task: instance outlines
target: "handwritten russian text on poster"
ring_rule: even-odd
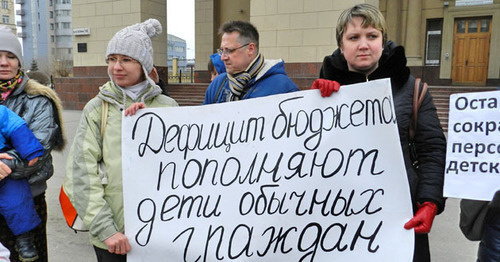
[[[454,94],[450,96],[450,103],[448,137],[444,192],[444,196],[451,197],[482,200],[491,200],[495,192],[500,189],[500,104],[500,91]]]
[[[126,233],[133,247],[127,261],[226,261],[411,261],[413,249],[413,232],[402,227],[412,216],[407,177],[404,169],[389,81],[383,80],[344,87],[329,98],[321,98],[317,90],[312,90],[210,106],[151,109],[141,111],[133,118],[123,118],[123,178]]]

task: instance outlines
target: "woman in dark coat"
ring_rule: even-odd
[[[417,130],[414,141],[419,163],[418,168],[414,167],[410,156],[409,135],[409,128],[412,115],[412,109],[415,78],[410,75],[410,71],[406,64],[405,52],[403,46],[397,46],[392,42],[387,42],[385,21],[383,16],[377,8],[367,4],[360,4],[344,11],[340,16],[336,30],[339,49],[335,50],[332,55],[325,57],[321,70],[319,83],[315,83],[325,97],[339,89],[324,79],[337,81],[341,85],[346,85],[390,77],[402,150],[413,202],[414,218],[405,224],[405,229],[415,229],[415,242],[414,261],[430,261],[428,235],[435,215],[443,211],[445,203],[442,193],[444,177],[446,142],[431,95],[427,93],[418,112],[418,119]]]

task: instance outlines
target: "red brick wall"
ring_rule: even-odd
[[[54,79],[55,90],[63,102],[64,109],[77,110],[81,110],[87,102],[97,94],[100,86],[110,79],[109,78],[97,77],[75,77],[71,78],[58,78]]]

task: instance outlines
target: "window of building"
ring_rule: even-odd
[[[431,19],[427,21],[426,45],[425,61],[426,65],[439,65],[440,63],[441,46],[442,34],[442,25],[443,19]]]
[[[54,30],[54,24],[52,23],[50,23],[50,30]]]
[[[2,0],[1,3],[3,9],[8,9],[9,8],[9,4],[7,0]]]
[[[7,15],[2,15],[2,23],[7,24],[9,24],[9,16]]]
[[[481,18],[481,30],[479,31],[483,32],[487,32],[491,31],[489,30],[490,20],[492,19],[487,19],[483,18],[482,20]]]
[[[52,11],[49,12],[49,17],[52,18],[54,18],[54,12]]]
[[[70,10],[57,10],[55,14],[57,15],[55,16],[71,16],[71,14]]]
[[[55,38],[54,35],[52,35],[50,36],[51,42],[55,42]]]
[[[57,39],[58,42],[72,42],[72,36],[68,36],[60,35],[62,36],[58,36]]]
[[[60,28],[65,29],[71,29],[71,23],[69,22],[62,22]]]

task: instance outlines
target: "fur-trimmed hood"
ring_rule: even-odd
[[[60,139],[57,139],[53,149],[57,151],[62,151],[66,144],[66,139],[64,129],[63,117],[62,115],[63,111],[63,107],[62,102],[55,91],[48,87],[43,85],[32,79],[29,79],[25,74],[25,78],[23,80],[23,84],[14,91],[12,95],[18,94],[24,91],[29,97],[44,96],[48,98],[53,103],[54,107],[57,112],[55,116],[57,117],[56,121],[60,128]]]

